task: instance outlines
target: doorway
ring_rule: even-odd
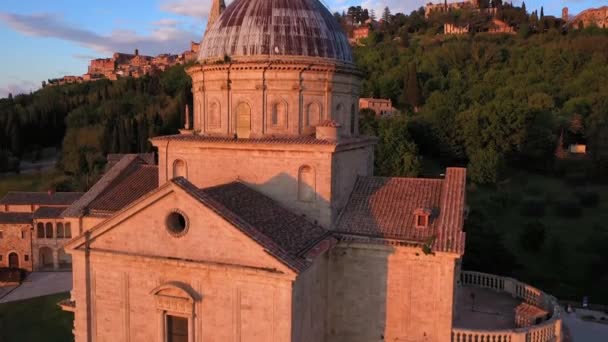
[[[9,254],[8,258],[9,264],[9,268],[19,268],[19,257],[17,253],[13,252]]]

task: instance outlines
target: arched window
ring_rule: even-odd
[[[321,112],[320,107],[318,103],[310,103],[307,107],[304,123],[305,128],[313,127],[319,124],[321,120]]]
[[[315,200],[316,195],[315,182],[315,172],[313,168],[307,165],[303,165],[305,166],[300,167],[298,175],[298,199],[301,201],[311,202]]]
[[[71,229],[71,223],[67,222],[66,224],[65,222],[65,228],[64,226],[65,234],[65,238],[72,238]]]
[[[221,119],[220,104],[216,101],[214,101],[209,104],[208,117],[208,124],[210,128],[217,128],[221,127]]]
[[[281,101],[273,104],[271,110],[271,125],[275,128],[279,128],[284,127],[286,123],[287,111],[287,104]]]
[[[50,223],[46,223],[45,228],[45,237],[48,238],[53,238],[53,227],[52,223],[48,222]]]
[[[45,238],[45,233],[44,224],[40,222],[38,222],[37,225],[37,238]]]
[[[182,160],[178,159],[174,161],[173,168],[173,178],[182,177],[187,178],[187,168],[186,163]]]
[[[57,229],[56,227],[57,233],[56,232],[57,238],[64,238],[64,227],[63,223],[57,223]]]
[[[236,111],[236,119],[237,123],[236,128],[237,138],[241,139],[242,138],[246,139],[250,137],[251,129],[251,108],[246,102],[242,102],[237,105]]]
[[[356,126],[356,113],[355,104],[352,104],[351,108],[350,119],[350,131],[351,135],[355,136]]]

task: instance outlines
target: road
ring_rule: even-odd
[[[0,300],[0,304],[8,302],[32,298],[70,291],[72,287],[72,272],[32,272],[22,284]]]
[[[604,342],[608,341],[608,324],[602,324],[580,320],[575,313],[568,314],[564,310],[562,315],[563,323],[569,328],[573,342]]]

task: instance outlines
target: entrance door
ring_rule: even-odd
[[[170,315],[166,315],[167,319],[166,324],[167,331],[166,342],[188,342],[188,319],[183,317],[179,317]]]
[[[236,111],[237,121],[237,138],[249,138],[251,130],[251,110],[248,104],[244,103],[240,103],[237,107]]]
[[[18,254],[13,252],[14,253],[10,253],[8,257],[9,261],[9,268],[19,268],[19,258]]]

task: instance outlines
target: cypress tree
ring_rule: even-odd
[[[413,107],[415,113],[417,113],[422,102],[422,97],[417,76],[416,64],[413,61],[408,68],[408,75],[406,83],[405,92],[405,96],[407,103]]]

